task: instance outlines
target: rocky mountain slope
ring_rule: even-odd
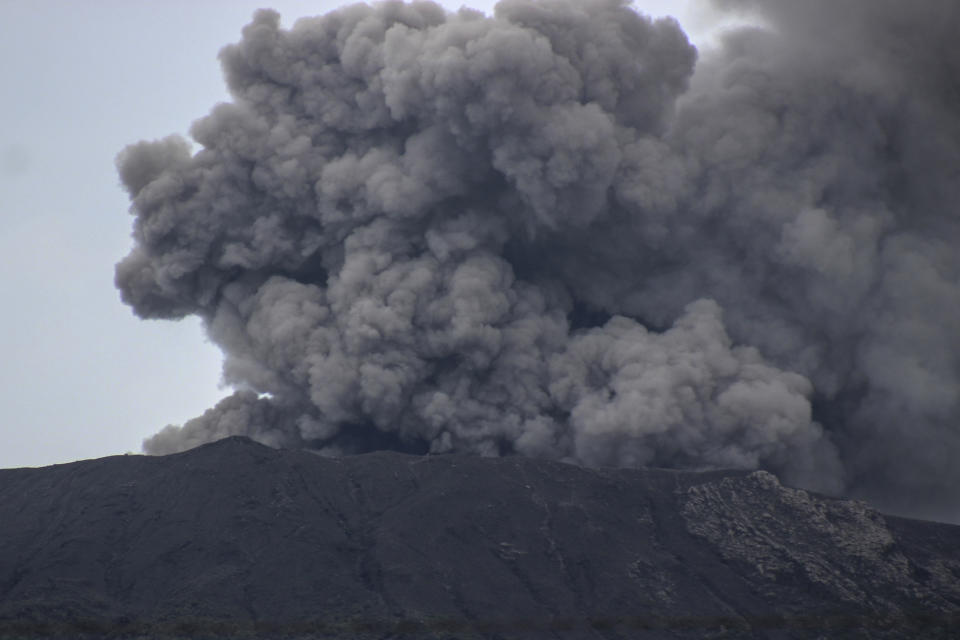
[[[166,457],[120,456],[42,468],[0,470],[0,638],[81,637],[176,638],[685,638],[948,637],[960,627],[960,527],[883,516],[856,502],[833,500],[783,486],[769,473],[591,469],[531,459],[446,456],[418,457],[386,452],[331,460],[306,451],[273,450],[243,438],[232,438]]]

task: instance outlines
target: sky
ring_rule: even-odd
[[[86,2],[39,0],[0,0],[0,82],[6,98],[0,102],[0,290],[4,298],[0,322],[0,405],[0,468],[35,466],[140,451],[142,440],[167,424],[179,424],[201,413],[231,391],[220,384],[221,352],[206,339],[196,318],[176,322],[140,320],[121,301],[113,283],[114,264],[130,251],[131,218],[113,161],[127,144],[187,132],[191,123],[228,98],[216,56],[222,46],[239,40],[240,30],[259,6],[277,8],[286,27],[302,16],[322,14],[344,3],[332,1],[159,0]],[[696,45],[705,47],[722,26],[702,1],[637,1],[637,9],[652,16],[675,15]],[[494,3],[486,0],[467,4],[490,14]],[[454,11],[463,3],[446,0],[443,5]]]

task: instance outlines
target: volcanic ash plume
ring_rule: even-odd
[[[732,10],[757,11],[767,27],[739,30],[701,60],[674,20],[649,20],[618,0],[503,0],[492,18],[466,9],[452,15],[430,2],[355,5],[281,30],[277,13],[262,10],[220,57],[234,102],[218,105],[190,131],[200,150],[177,137],[135,144],[122,152],[117,165],[133,203],[135,248],[116,268],[123,299],[144,319],[199,315],[225,355],[224,379],[238,391],[183,427],[169,426],[144,443],[149,453],[173,452],[227,435],[244,434],[268,444],[350,453],[380,448],[557,458],[590,465],[767,468],[804,487],[859,495],[906,513],[959,516],[960,450],[960,215],[960,6],[952,0],[904,3],[891,0],[719,2]]]

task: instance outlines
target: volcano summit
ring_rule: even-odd
[[[767,472],[726,471],[690,472],[651,469],[594,469],[521,457],[493,458],[459,455],[419,456],[382,452],[332,459],[303,450],[275,450],[238,436],[167,457],[121,456],[35,469],[0,469],[0,638],[235,638],[504,639],[751,638],[950,638],[960,621],[960,527],[884,516],[860,503],[836,500],[785,487]]]

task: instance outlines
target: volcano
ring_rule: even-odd
[[[960,527],[883,515],[859,502],[830,498],[785,486],[769,472],[591,468],[521,457],[415,456],[389,451],[335,458],[309,451],[273,449],[243,437],[233,437],[168,456],[117,456],[46,467],[0,470],[0,638],[487,638],[809,638],[814,637],[947,638],[960,622]]]

